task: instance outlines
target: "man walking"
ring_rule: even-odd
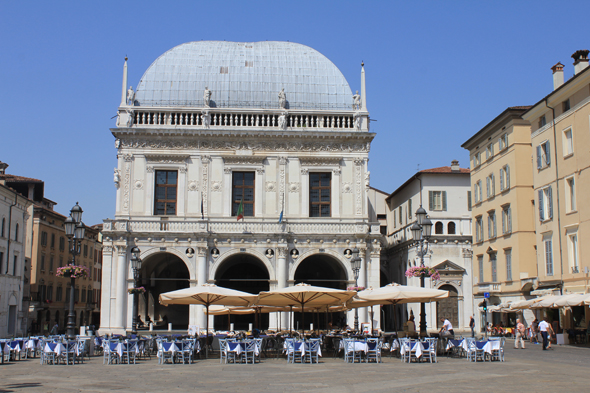
[[[547,318],[545,318],[539,323],[538,327],[543,339],[543,350],[547,350],[548,342],[548,333],[549,325],[547,321]]]
[[[522,349],[525,349],[524,337],[525,335],[525,327],[523,323],[522,323],[520,319],[516,319],[516,337],[514,347],[516,349],[520,348],[519,347],[519,342]]]
[[[471,330],[471,337],[473,338],[475,337],[474,332],[475,326],[475,322],[473,316],[470,316],[470,321],[469,325]]]

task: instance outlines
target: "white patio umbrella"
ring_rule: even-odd
[[[567,307],[582,306],[585,304],[590,304],[590,294],[586,293],[587,294],[574,294],[562,295],[561,299],[557,299],[554,304],[558,307]]]
[[[397,283],[391,283],[376,289],[370,288],[357,293],[357,296],[347,303],[350,308],[372,306],[377,304],[384,305],[391,305],[409,303],[425,303],[439,300],[448,297],[448,291],[435,289],[401,285]]]
[[[552,295],[547,295],[545,296],[539,297],[522,301],[515,302],[511,303],[510,308],[514,310],[523,309],[529,309],[534,304],[545,299],[546,298]]]
[[[556,301],[561,299],[564,297],[560,295],[548,295],[550,296],[546,296],[541,300],[536,302],[530,305],[529,308],[533,309],[548,308],[559,308],[555,304]]]
[[[208,325],[209,307],[212,305],[237,306],[247,306],[256,300],[257,295],[231,289],[223,287],[219,287],[213,284],[204,284],[196,286],[160,294],[159,299],[160,304],[164,305],[175,304],[180,304],[184,305],[197,304],[205,305],[207,314],[206,325],[206,355],[208,358]]]
[[[302,314],[307,307],[341,304],[345,302],[354,296],[356,292],[324,287],[318,287],[303,283],[297,285],[266,292],[260,292],[256,301],[256,305],[279,306],[288,306],[292,308],[297,305],[301,307]]]
[[[359,307],[363,307],[361,301],[369,302],[364,306],[371,306],[369,303],[386,305],[387,304],[420,303],[435,301],[448,297],[448,291],[435,289],[401,285],[396,283],[391,283],[385,286],[375,289],[368,289],[357,293],[355,300]]]

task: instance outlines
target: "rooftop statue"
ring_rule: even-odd
[[[287,120],[286,118],[287,112],[282,112],[280,116],[278,118],[278,122],[279,128],[283,129],[281,130],[286,130],[287,126]]]
[[[209,128],[210,126],[210,114],[208,110],[204,110],[200,113],[202,113],[202,117],[201,115],[202,120],[202,124],[204,128]]]
[[[210,107],[211,91],[207,88],[209,87],[205,87],[203,98],[204,100],[204,104],[206,107]]]
[[[283,87],[282,90],[278,93],[279,103],[279,107],[283,109],[286,109],[286,95]]]
[[[362,120],[361,116],[359,112],[355,112],[354,117],[354,128],[358,131],[362,130],[361,129],[361,120]]]
[[[361,108],[361,97],[359,94],[358,90],[357,89],[356,94],[353,95],[353,110],[360,110]]]
[[[132,87],[133,86],[130,86],[127,92],[127,104],[131,106],[133,106],[135,101],[135,93]]]

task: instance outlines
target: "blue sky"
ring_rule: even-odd
[[[367,78],[367,102],[373,121],[371,131],[377,132],[370,155],[371,185],[390,193],[420,169],[448,165],[455,158],[466,168],[469,154],[459,146],[507,107],[535,103],[552,90],[551,66],[560,61],[564,64],[566,79],[573,74],[571,54],[580,49],[590,49],[587,23],[578,15],[589,15],[590,2],[552,1],[411,1],[201,1],[118,1],[5,1],[0,8],[0,127],[1,131],[0,160],[9,164],[8,173],[45,180],[45,197],[58,202],[55,210],[66,215],[77,200],[84,209],[84,221],[91,226],[115,215],[115,189],[111,178],[117,160],[112,129],[121,95],[123,58],[129,56],[129,84],[136,86],[144,71],[159,55],[181,43],[198,40],[255,41],[287,40],[305,44],[324,54],[342,71],[353,91],[360,89],[360,63],[364,60]]]

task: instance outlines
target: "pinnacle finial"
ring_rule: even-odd
[[[362,67],[364,67],[364,61],[362,61],[361,64]]]
[[[128,59],[127,54],[125,57],[125,61],[129,60]]]

